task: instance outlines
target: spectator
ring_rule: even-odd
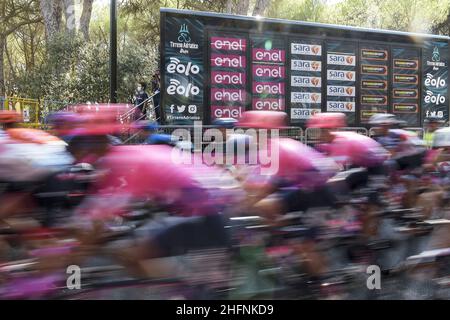
[[[142,114],[146,116],[146,108],[145,110],[146,103],[144,103],[149,97],[145,90],[146,90],[146,85],[144,82],[140,82],[137,87],[137,91],[135,95],[135,106],[137,106],[141,112]]]
[[[434,132],[441,127],[444,123],[440,118],[434,117],[430,117],[424,120],[425,127],[424,140],[424,141],[427,147],[430,148],[432,147],[434,135]]]

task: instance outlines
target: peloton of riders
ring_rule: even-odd
[[[7,150],[13,144],[55,144],[64,148],[55,152],[64,152],[71,165],[89,164],[97,174],[81,204],[76,208],[70,224],[81,245],[76,253],[54,263],[53,268],[62,268],[68,261],[77,263],[100,250],[110,222],[127,213],[132,205],[139,202],[150,202],[176,218],[131,245],[109,252],[135,276],[147,276],[148,270],[143,267],[143,261],[154,258],[178,255],[195,249],[230,246],[230,236],[226,227],[230,213],[236,215],[258,214],[272,226],[282,226],[285,214],[302,211],[309,226],[291,246],[300,260],[304,260],[308,274],[319,279],[330,270],[329,263],[319,248],[318,239],[323,221],[316,213],[321,210],[337,210],[341,208],[340,194],[367,184],[374,178],[387,175],[393,167],[397,170],[423,165],[427,153],[417,136],[397,127],[401,124],[392,114],[374,115],[368,122],[377,128],[373,139],[356,133],[340,131],[347,125],[345,115],[340,113],[318,113],[308,121],[307,127],[319,130],[319,141],[313,148],[291,138],[279,137],[271,131],[287,128],[287,116],[284,112],[264,111],[246,111],[240,120],[220,119],[213,124],[224,136],[222,149],[225,155],[232,149],[245,151],[244,163],[236,161],[228,167],[202,164],[180,164],[174,162],[172,148],[177,145],[172,136],[159,133],[157,124],[138,124],[135,129],[144,129],[146,136],[145,145],[122,145],[114,137],[124,128],[116,122],[116,112],[108,107],[98,113],[82,107],[80,112],[55,114],[51,120],[54,136],[38,131],[22,131],[15,127],[20,120],[19,114],[4,112],[0,114],[0,120],[3,126],[0,136],[0,161],[6,161]],[[370,240],[376,235],[379,220],[374,215],[380,204],[375,196],[362,217],[363,235]],[[432,164],[446,162],[448,157],[448,131],[441,129],[434,131],[432,146],[436,152]],[[24,196],[9,200],[0,210],[0,219],[17,209]],[[350,173],[344,177],[344,189],[335,183],[337,177],[343,170]],[[231,131],[237,128],[256,130],[256,136]],[[9,175],[0,169],[0,179],[14,179]],[[68,160],[50,165],[68,166]],[[271,156],[271,163],[262,161],[267,154]],[[41,179],[47,179],[54,172],[47,172]],[[192,152],[192,158],[202,156]],[[26,191],[27,198],[33,192]],[[388,161],[395,161],[394,167]],[[30,182],[25,177],[22,182]]]

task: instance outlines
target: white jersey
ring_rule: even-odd
[[[47,144],[25,143],[19,142],[12,139],[3,131],[0,131],[0,181],[7,182],[29,182],[38,181],[52,173],[68,167],[74,160],[67,151],[64,144]]]

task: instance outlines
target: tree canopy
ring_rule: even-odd
[[[66,102],[93,101],[104,102],[108,100],[109,40],[109,1],[103,0],[0,0],[0,96],[9,95]],[[159,7],[165,7],[269,17],[366,27],[450,35],[450,0],[312,0],[118,0],[118,45],[119,101],[128,101],[133,93],[136,83],[140,81],[149,82],[158,65],[159,31]]]

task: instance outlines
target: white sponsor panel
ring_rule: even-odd
[[[311,71],[320,72],[322,69],[322,65],[321,61],[300,60],[293,60],[295,59],[291,60],[291,69],[297,71]]]
[[[336,70],[327,70],[327,78],[328,80],[337,81],[350,81],[354,82],[356,78],[356,74],[354,71]]]
[[[297,76],[291,76],[291,85],[297,87],[309,87],[320,88],[321,86],[321,78],[319,77],[298,76]]]
[[[321,45],[309,44],[295,43],[291,43],[291,53],[293,54],[306,55],[317,56],[321,56],[322,54],[322,47]]]
[[[300,92],[299,92],[291,92],[291,103],[313,103],[320,104],[321,102],[321,93]]]
[[[315,109],[297,108],[291,108],[291,119],[298,119],[296,120],[306,119],[304,120],[311,118],[314,114],[322,112],[321,111],[321,109]]]
[[[356,66],[356,59],[355,55],[337,54],[333,54],[329,53],[327,56],[327,63],[330,65],[335,65],[352,66]]]
[[[332,112],[355,112],[355,102],[332,101],[327,101],[327,111]]]
[[[334,96],[351,97],[355,97],[355,87],[353,86],[340,86],[328,85],[327,88],[327,95],[330,96]]]

